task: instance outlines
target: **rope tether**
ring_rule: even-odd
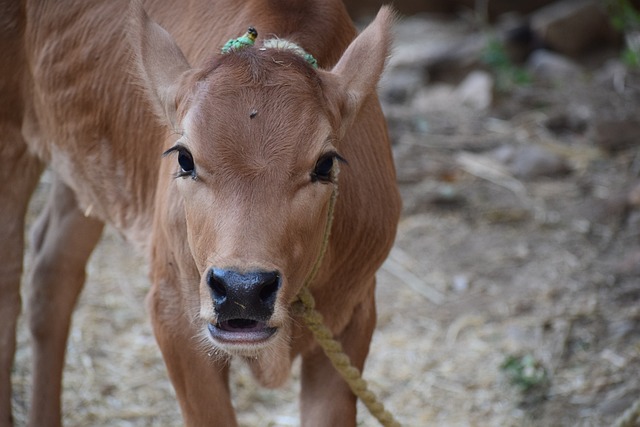
[[[400,423],[386,409],[374,393],[369,389],[367,381],[363,379],[360,371],[352,365],[349,357],[343,350],[341,343],[334,339],[331,331],[323,322],[322,315],[315,308],[315,301],[309,289],[321,265],[327,249],[334,217],[335,206],[338,194],[338,187],[337,182],[339,171],[338,162],[334,162],[334,167],[332,174],[334,188],[330,200],[328,209],[327,222],[325,226],[322,244],[319,254],[311,271],[307,277],[298,296],[298,300],[301,304],[302,316],[307,326],[335,368],[341,375],[354,393],[364,404],[372,415],[385,427],[401,427]]]

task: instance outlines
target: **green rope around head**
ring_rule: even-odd
[[[235,50],[240,50],[244,48],[249,46],[253,46],[258,34],[254,27],[249,27],[246,33],[240,37],[236,39],[232,39],[228,40],[222,48],[222,53],[225,54]]]
[[[325,226],[323,239],[319,255],[310,273],[307,277],[298,296],[298,300],[301,305],[301,314],[307,326],[335,368],[345,380],[354,394],[361,400],[375,418],[385,427],[400,427],[399,423],[386,409],[373,392],[369,390],[368,383],[363,379],[360,371],[352,365],[349,357],[344,351],[340,342],[334,339],[332,333],[326,325],[324,325],[322,315],[315,308],[315,301],[309,287],[313,281],[321,265],[327,249],[334,217],[335,206],[338,194],[337,179],[339,171],[338,163],[335,162],[332,174],[334,187],[329,204],[327,222]]]
[[[318,66],[317,60],[310,54],[297,44],[287,40],[275,38],[264,40],[263,46],[259,50],[265,50],[269,48],[286,50],[290,50],[300,56],[316,70]],[[249,27],[246,33],[238,38],[228,40],[222,48],[221,51],[223,54],[227,54],[233,51],[237,51],[254,45],[257,38],[258,34],[255,28]]]
[[[316,59],[310,54],[304,50],[301,46],[293,42],[284,39],[272,38],[264,41],[261,50],[265,50],[269,48],[285,50],[289,50],[296,54],[300,56],[309,64],[315,69],[319,68],[318,67],[318,63]]]

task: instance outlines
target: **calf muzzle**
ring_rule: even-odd
[[[257,271],[245,273],[241,273],[235,270],[211,268],[207,275],[207,281],[218,319],[218,324],[228,323],[237,328],[250,328],[253,322],[267,322],[273,313],[278,291],[281,283],[280,274],[276,272]]]

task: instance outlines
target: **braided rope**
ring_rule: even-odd
[[[367,381],[363,379],[360,370],[353,366],[350,359],[343,349],[341,343],[334,339],[332,333],[326,325],[324,325],[322,315],[315,308],[315,301],[309,289],[322,263],[327,249],[334,217],[334,211],[338,193],[337,180],[339,169],[336,161],[332,174],[334,187],[329,204],[327,222],[325,227],[323,239],[319,255],[310,273],[307,277],[298,296],[298,300],[302,305],[302,316],[307,326],[313,334],[316,340],[330,360],[335,369],[339,372],[354,393],[364,404],[372,415],[385,427],[401,427],[391,413],[387,411],[375,394],[369,389]]]

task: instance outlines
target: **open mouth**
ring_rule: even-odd
[[[212,337],[219,342],[231,344],[254,344],[264,342],[277,332],[277,328],[267,326],[265,322],[248,319],[231,319],[215,324],[208,324],[208,329]]]

